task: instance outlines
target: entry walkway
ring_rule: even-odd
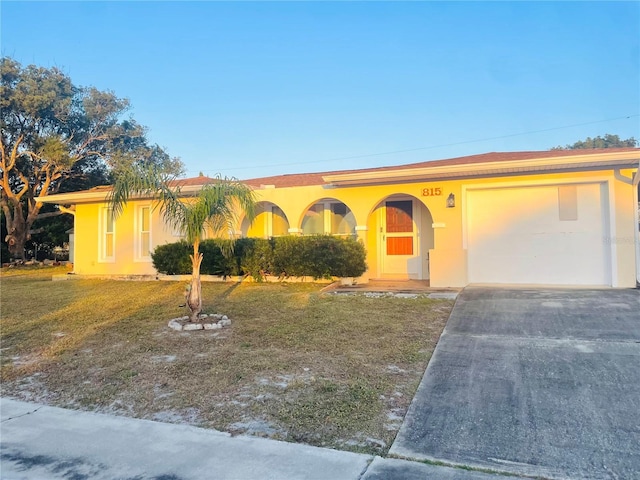
[[[334,293],[355,294],[359,293],[366,294],[370,294],[374,293],[383,294],[387,293],[397,295],[421,295],[428,296],[432,298],[440,298],[455,299],[461,289],[455,288],[438,288],[430,286],[429,280],[370,280],[366,283],[351,285],[341,285],[340,282],[335,282],[322,289],[326,293]]]

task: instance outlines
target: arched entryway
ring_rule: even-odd
[[[399,194],[387,197],[378,203],[369,215],[368,228],[369,265],[375,260],[376,270],[371,272],[376,278],[387,279],[412,279],[425,280],[429,279],[429,250],[434,248],[433,220],[429,209],[418,199],[412,196]]]
[[[252,223],[245,217],[242,222],[241,226],[242,236],[246,237],[269,238],[277,236],[287,235],[289,230],[289,222],[285,214],[281,208],[270,202],[259,202],[256,207],[256,215]]]

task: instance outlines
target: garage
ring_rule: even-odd
[[[550,185],[534,185],[493,188],[466,188],[466,240],[469,283],[573,285],[611,285],[610,246],[605,240],[609,232],[607,188],[606,183],[567,183]]]

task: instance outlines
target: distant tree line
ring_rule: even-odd
[[[640,142],[633,137],[623,140],[618,135],[606,134],[604,136],[588,137],[584,140],[578,141],[569,145],[553,147],[551,150],[562,150],[585,149],[619,148],[637,147]]]

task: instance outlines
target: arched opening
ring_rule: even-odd
[[[369,265],[377,265],[372,270],[372,275],[379,278],[394,279],[410,279],[429,280],[429,250],[434,248],[433,220],[430,211],[420,200],[413,196],[397,194],[385,198],[378,203],[369,216],[368,221],[367,248],[369,252]]]
[[[301,230],[303,235],[328,234],[347,237],[348,236],[355,236],[356,219],[350,208],[345,204],[335,199],[327,198],[319,201],[313,204],[308,208],[303,217],[301,223]]]
[[[289,222],[285,214],[281,208],[270,202],[259,202],[256,207],[256,215],[252,223],[246,218],[244,218],[241,225],[242,237],[266,238],[287,235],[289,230]]]

